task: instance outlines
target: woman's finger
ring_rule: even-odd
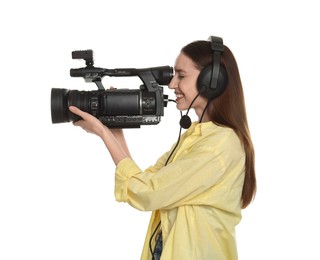
[[[74,106],[70,106],[69,109],[71,112],[83,118],[85,117],[87,113]]]

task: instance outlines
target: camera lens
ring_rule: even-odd
[[[77,100],[81,101],[81,99],[77,95],[79,91],[71,91],[67,89],[61,89],[53,88],[51,91],[51,113],[52,123],[60,123],[74,121],[75,121],[81,118],[80,117],[70,112],[69,107],[71,105],[75,105],[75,106],[79,105],[77,101]],[[72,92],[77,92],[75,93],[70,93]]]
[[[69,90],[65,89],[59,89],[53,88],[51,91],[51,113],[52,123],[56,123],[67,122],[69,121],[67,107],[68,109],[67,103],[67,99]]]
[[[83,91],[53,88],[51,91],[51,111],[52,123],[60,123],[80,120],[81,118],[71,112],[68,107],[72,105],[77,107],[83,111],[87,112],[95,116],[99,115],[98,110],[98,103],[99,91]]]

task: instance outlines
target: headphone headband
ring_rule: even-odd
[[[216,51],[223,52],[224,50],[223,39],[219,37],[214,36],[210,36],[207,40],[211,42],[211,47],[212,51]]]

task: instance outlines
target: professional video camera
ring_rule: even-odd
[[[99,90],[89,91],[83,91],[52,88],[51,93],[51,111],[52,123],[58,123],[76,121],[82,118],[69,111],[69,106],[73,105],[84,111],[89,113],[96,117],[105,125],[111,128],[140,128],[141,125],[154,125],[159,123],[161,118],[164,114],[163,108],[167,106],[168,96],[163,94],[163,88],[159,85],[168,85],[173,76],[173,70],[171,66],[154,67],[141,69],[129,68],[107,69],[94,67],[93,50],[72,51],[72,59],[84,59],[87,67],[75,69],[70,69],[70,77],[83,77],[86,82],[94,82],[97,86]],[[105,90],[102,84],[102,78],[105,76],[123,77],[134,76],[138,76],[143,82],[139,89],[111,89]]]

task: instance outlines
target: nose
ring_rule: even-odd
[[[174,75],[171,80],[169,84],[168,85],[169,89],[173,89],[177,87],[176,76]]]

